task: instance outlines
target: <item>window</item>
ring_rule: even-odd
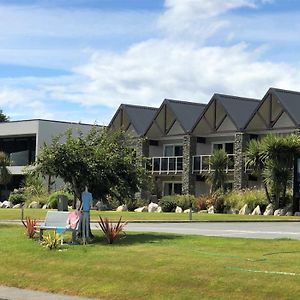
[[[165,196],[177,194],[179,195],[182,194],[182,183],[176,182],[164,182],[163,185],[163,195]]]
[[[176,156],[183,156],[183,146],[181,145],[164,145],[164,155],[165,157]]]
[[[219,150],[223,149],[227,154],[234,154],[234,143],[230,142],[228,143],[213,143],[213,151]]]

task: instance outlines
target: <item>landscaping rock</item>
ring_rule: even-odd
[[[21,208],[22,206],[23,205],[19,203],[19,204],[14,205],[12,208]]]
[[[48,204],[44,204],[42,207],[42,209],[48,209]]]
[[[158,207],[158,204],[151,202],[148,206],[148,212],[156,212]]]
[[[42,206],[36,201],[31,202],[28,206],[28,208],[39,208]]]
[[[181,207],[177,206],[175,210],[175,213],[182,213],[183,211],[183,209]]]
[[[127,205],[125,204],[122,205],[118,207],[117,207],[116,211],[119,212],[128,211]]]
[[[159,205],[156,211],[157,213],[161,213],[162,211],[161,205],[160,207]]]
[[[258,204],[254,210],[253,209],[252,215],[261,215],[262,214],[261,211],[260,207]]]
[[[197,213],[208,213],[208,210],[201,210]]]
[[[3,203],[1,201],[0,204],[0,208],[2,208]]]
[[[228,208],[225,210],[224,209],[224,213],[229,214],[238,214],[239,212],[239,210],[235,208],[230,208],[232,207]]]
[[[182,212],[184,213],[190,213],[191,209],[187,209]],[[192,212],[193,212],[193,211],[192,210]]]
[[[4,201],[2,204],[2,208],[11,208],[12,207],[12,203],[9,201]]]
[[[300,216],[300,212],[296,212],[295,211],[294,216]]]
[[[146,206],[142,207],[140,207],[134,210],[136,212],[148,212],[148,207]]]
[[[285,214],[285,213],[284,209],[278,209],[274,211],[274,216],[284,216]]]
[[[266,208],[266,209],[263,215],[273,215],[274,213],[274,207],[272,203],[270,203]]]
[[[289,212],[286,212],[285,216],[293,216],[293,213],[291,211],[287,211]]]
[[[239,214],[242,215],[249,215],[250,214],[250,210],[247,204],[246,204],[240,209]]]
[[[104,211],[108,208],[107,207],[102,201],[98,201],[95,205],[96,210],[103,211]]]
[[[214,206],[210,206],[207,211],[209,214],[214,214],[215,212]]]

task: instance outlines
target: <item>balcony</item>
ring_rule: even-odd
[[[214,171],[215,170],[211,169],[211,165],[210,160],[212,155],[196,155],[198,156],[193,156],[192,171],[194,173],[201,173]],[[234,171],[234,154],[227,154],[227,159],[226,170],[225,168],[226,173]]]
[[[152,157],[148,159],[147,169],[153,174],[173,174],[182,173],[183,169],[183,156],[171,156],[169,157]]]

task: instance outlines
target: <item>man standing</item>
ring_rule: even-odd
[[[91,236],[89,236],[90,222],[90,210],[92,203],[93,198],[91,193],[89,192],[87,187],[85,187],[85,191],[81,193],[82,206],[81,204],[82,216],[82,235],[83,243],[86,244],[86,240]]]

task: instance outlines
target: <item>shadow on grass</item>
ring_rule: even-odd
[[[182,236],[176,235],[161,234],[141,233],[134,233],[132,234],[130,233],[125,235],[121,234],[119,238],[116,239],[113,245],[120,246],[125,246],[137,244],[154,244],[163,242],[182,238]],[[105,239],[104,235],[98,236],[100,235],[95,235],[93,240],[91,244],[107,244],[106,237]]]

